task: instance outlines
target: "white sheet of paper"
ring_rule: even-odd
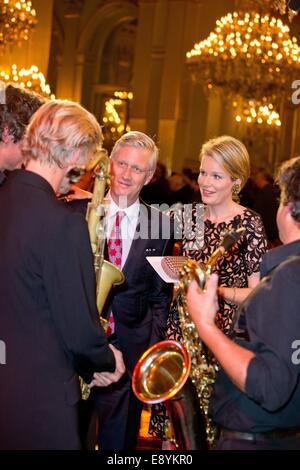
[[[178,282],[168,275],[163,268],[161,264],[163,257],[159,256],[149,256],[151,257],[146,257],[147,260],[151,265],[157,273],[165,282],[170,283],[176,284]]]

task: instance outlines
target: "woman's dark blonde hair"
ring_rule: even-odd
[[[248,152],[244,144],[236,138],[226,135],[211,139],[202,146],[200,154],[200,163],[204,156],[208,156],[214,159],[230,176],[233,182],[239,179],[241,184],[238,191],[244,186],[250,175],[250,160]]]
[[[49,165],[55,164],[61,168],[63,168],[69,165],[76,150],[80,149],[80,157],[77,163],[83,165],[87,163],[89,158],[102,146],[103,138],[101,128],[94,115],[77,103],[65,100],[53,100],[43,105],[34,115],[26,131],[22,145],[22,152],[25,159],[35,159]]]

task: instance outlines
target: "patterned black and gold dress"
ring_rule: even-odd
[[[252,210],[245,208],[242,214],[236,215],[232,220],[218,223],[212,223],[208,218],[204,222],[204,242],[201,249],[194,250],[190,249],[191,241],[187,242],[183,237],[183,254],[205,265],[213,252],[221,243],[225,233],[243,227],[247,230],[245,233],[229,252],[219,259],[213,269],[213,271],[218,273],[220,286],[243,288],[248,286],[248,277],[252,274],[260,271],[260,266],[262,257],[266,250],[267,242],[264,227],[260,216]],[[237,312],[238,306],[223,299],[219,299],[219,310],[216,317],[216,322],[218,326],[226,335],[232,335],[237,319]],[[166,414],[164,405],[152,405],[152,414],[149,426],[149,433],[154,434],[161,438],[165,435],[163,433],[166,420]],[[168,320],[167,337],[181,342],[182,337],[175,300],[171,308]],[[192,214],[192,221],[194,218],[194,214]]]

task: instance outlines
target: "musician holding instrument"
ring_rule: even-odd
[[[219,329],[227,335],[231,335],[236,326],[238,305],[246,298],[259,281],[259,274],[262,257],[266,250],[267,243],[263,224],[260,216],[251,210],[239,204],[238,195],[249,177],[250,167],[249,155],[243,143],[230,136],[221,136],[210,140],[203,145],[200,154],[200,168],[198,181],[204,208],[204,240],[197,239],[196,224],[197,220],[196,213],[198,205],[194,204],[192,210],[192,226],[188,233],[195,233],[195,238],[186,239],[185,234],[185,217],[176,212],[177,223],[182,225],[183,241],[183,254],[205,265],[212,254],[219,246],[225,233],[241,228],[245,228],[245,233],[237,243],[224,256],[220,257],[213,269],[219,276],[218,294],[219,298],[219,308],[216,317],[216,323]],[[159,404],[154,406],[149,428],[149,432],[163,438],[166,420],[164,407]],[[182,334],[178,316],[177,300],[173,303],[168,320],[168,327],[167,338],[182,341]],[[245,334],[242,323],[240,329],[240,334]]]
[[[0,241],[0,324],[1,340],[5,343],[7,352],[7,363],[1,366],[0,419],[0,449],[80,449],[78,430],[78,403],[81,397],[78,374],[93,385],[105,386],[120,379],[124,371],[124,366],[121,353],[109,345],[99,321],[96,302],[96,287],[92,253],[87,225],[83,215],[71,212],[65,205],[56,199],[56,193],[64,176],[74,166],[87,163],[101,145],[103,139],[101,129],[94,116],[78,104],[68,101],[55,100],[46,103],[35,113],[27,129],[21,145],[22,155],[27,162],[26,169],[13,170],[0,190]]]
[[[280,238],[284,245],[273,249],[264,256],[262,266],[262,280],[247,299],[242,303],[241,308],[245,315],[249,339],[230,340],[216,325],[216,314],[218,310],[218,277],[215,273],[208,279],[204,291],[199,289],[195,281],[190,286],[188,292],[188,311],[194,322],[200,337],[221,366],[210,402],[210,415],[220,428],[220,436],[217,448],[223,450],[300,449],[300,367],[299,363],[300,325],[299,309],[300,298],[300,156],[282,163],[277,179],[281,192],[280,204],[277,215],[277,222]]]

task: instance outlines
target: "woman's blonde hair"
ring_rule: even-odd
[[[228,173],[233,181],[239,179],[241,183],[240,189],[244,186],[250,174],[250,160],[248,152],[244,144],[236,138],[225,135],[211,139],[203,145],[200,154],[200,163],[204,156],[208,156],[216,160],[219,165]]]
[[[80,149],[80,157],[77,164],[86,164],[91,155],[98,150],[102,146],[103,138],[101,128],[94,115],[77,103],[65,100],[54,100],[48,102],[39,108],[31,120],[24,137],[21,148],[24,159],[35,159],[50,165],[55,164],[61,168],[68,166],[72,161],[72,157],[77,150]]]

